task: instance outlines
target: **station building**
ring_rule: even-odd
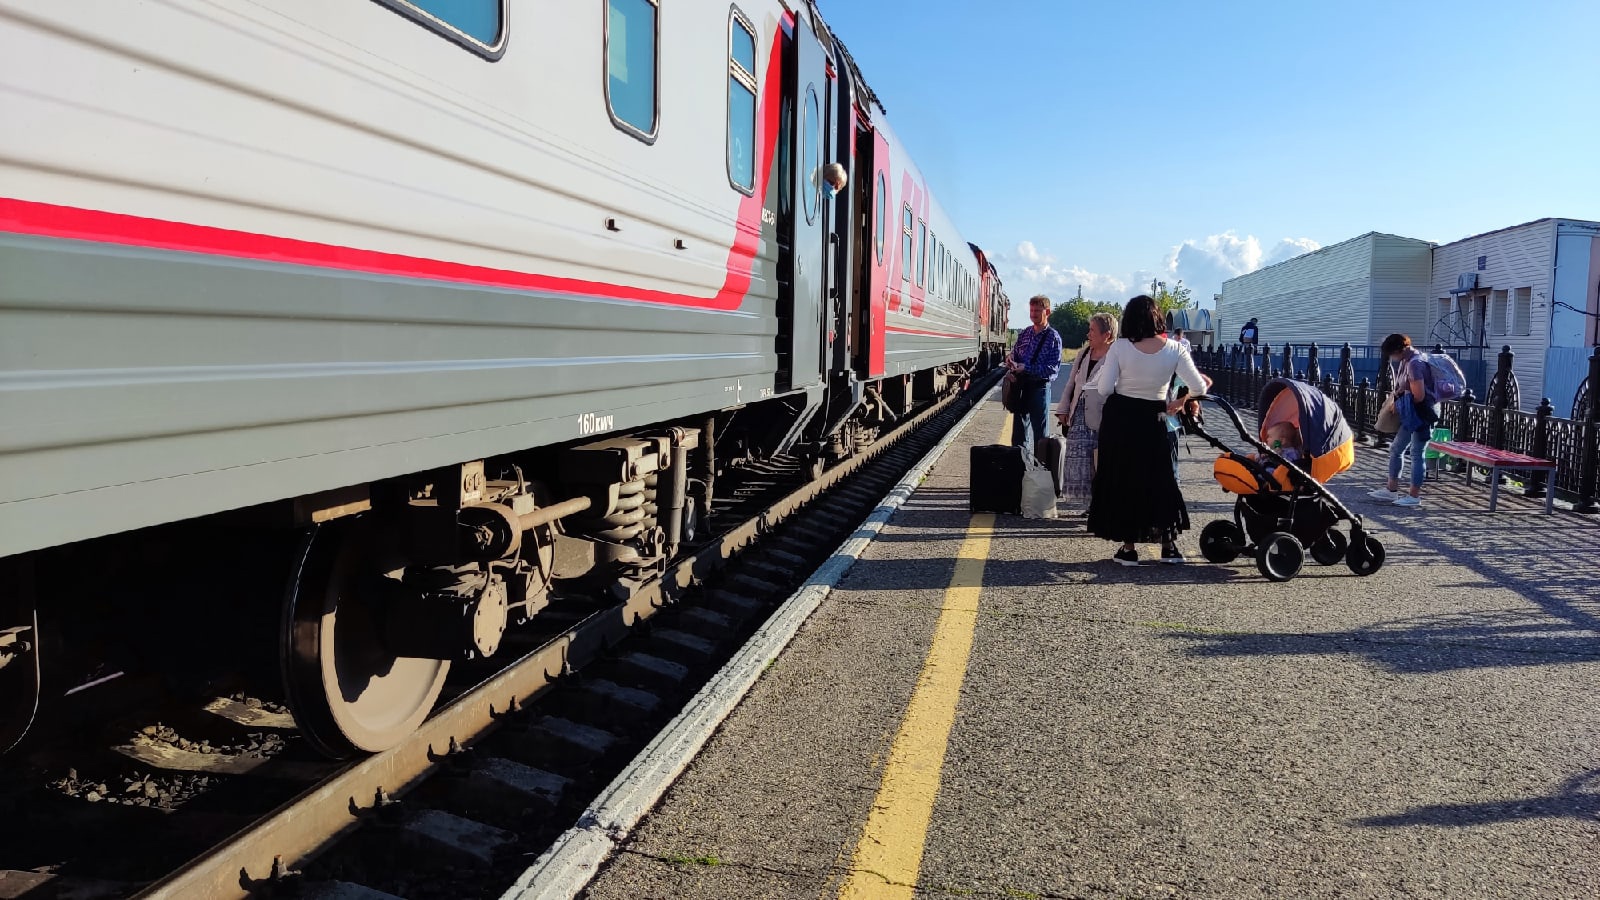
[[[1514,353],[1521,408],[1532,411],[1543,397],[1550,397],[1559,417],[1567,415],[1578,387],[1587,373],[1588,349],[1600,344],[1595,318],[1600,314],[1600,222],[1559,218],[1546,218],[1441,244],[1374,231],[1226,281],[1216,307],[1218,340],[1229,344],[1247,319],[1257,318],[1264,340],[1272,345],[1318,343],[1326,353],[1346,342],[1369,349],[1391,332],[1409,333],[1417,344],[1462,348],[1478,365],[1462,367],[1492,373],[1499,348],[1509,345]]]

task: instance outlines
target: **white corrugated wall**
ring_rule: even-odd
[[[1349,340],[1359,342],[1366,333],[1370,300],[1373,235],[1369,233],[1226,281],[1218,308],[1223,330],[1219,337],[1231,344],[1236,341],[1240,327],[1252,317],[1257,318],[1263,341],[1280,348],[1283,342],[1337,344]]]
[[[1373,239],[1369,317],[1359,342],[1378,345],[1389,333],[1419,334],[1425,330],[1427,305],[1421,302],[1430,289],[1434,245],[1430,242],[1385,234],[1374,234]],[[1351,338],[1353,344],[1359,339]]]
[[[1447,341],[1459,323],[1441,320],[1439,313],[1442,304],[1451,301],[1460,274],[1475,273],[1478,277],[1478,294],[1489,300],[1490,322],[1485,338],[1491,378],[1501,346],[1510,346],[1515,356],[1514,368],[1519,386],[1521,409],[1534,411],[1544,393],[1545,350],[1548,343],[1556,221],[1546,219],[1442,245],[1435,249],[1430,293],[1424,308],[1428,327],[1413,339],[1419,346]],[[1497,291],[1504,291],[1513,308],[1518,288],[1527,289],[1530,299],[1526,317],[1508,316],[1506,333],[1496,333],[1492,304]],[[1454,309],[1471,309],[1471,295],[1459,295]],[[1571,398],[1551,397],[1559,413],[1564,415],[1563,403],[1570,405]],[[1478,269],[1478,257],[1484,257],[1484,269]]]

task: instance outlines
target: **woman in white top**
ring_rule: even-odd
[[[1177,534],[1188,529],[1187,511],[1173,467],[1166,417],[1180,411],[1184,402],[1168,397],[1174,374],[1198,393],[1208,392],[1212,380],[1199,373],[1188,351],[1164,336],[1165,320],[1151,297],[1142,294],[1129,301],[1122,317],[1121,334],[1107,353],[1095,378],[1099,391],[1106,396],[1099,436],[1100,448],[1107,451],[1098,458],[1087,525],[1092,534],[1122,543],[1113,558],[1122,565],[1139,565],[1137,543],[1161,543],[1161,561],[1178,564],[1186,561],[1176,543]]]
[[[1070,375],[1055,412],[1066,443],[1060,496],[1077,512],[1086,509],[1091,496],[1097,435],[1087,423],[1087,397],[1084,388],[1115,341],[1117,333],[1117,321],[1110,313],[1099,312],[1092,315],[1088,324],[1086,341],[1073,360]]]

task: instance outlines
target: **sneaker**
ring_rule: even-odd
[[[1141,563],[1137,550],[1118,549],[1114,555],[1113,559],[1122,566],[1139,566]]]
[[[1391,491],[1385,488],[1381,488],[1369,492],[1368,496],[1374,499],[1391,501],[1392,502],[1403,496],[1409,496],[1398,491]]]
[[[1402,495],[1393,501],[1393,505],[1400,507],[1417,507],[1421,505],[1421,498],[1408,495]]]
[[[1174,544],[1163,544],[1161,551],[1160,562],[1167,564],[1184,564],[1188,561],[1181,550]]]

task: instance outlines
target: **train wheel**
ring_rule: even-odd
[[[312,746],[335,759],[382,751],[399,743],[422,723],[440,694],[450,664],[445,660],[397,656],[387,649],[373,585],[382,577],[368,560],[362,542],[363,526],[358,518],[325,523],[310,531],[299,549],[297,563],[285,597],[281,655],[286,693],[296,722]]]
[[[0,561],[0,755],[12,748],[28,730],[37,712],[41,691],[38,618],[34,606],[36,601],[31,584],[31,561],[21,558]]]

